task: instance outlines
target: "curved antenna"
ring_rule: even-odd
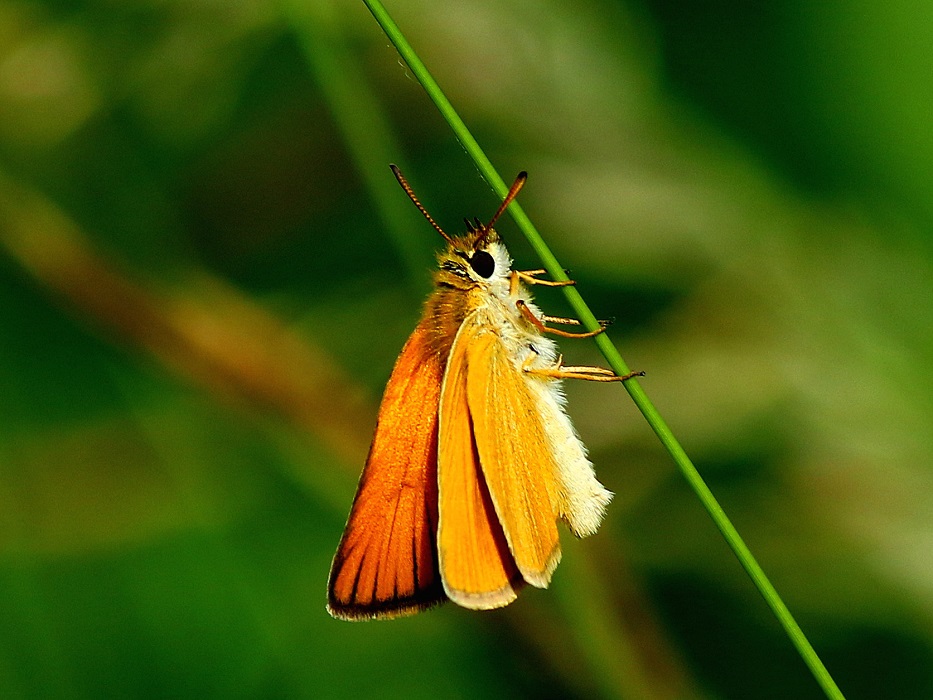
[[[483,228],[487,230],[491,229],[499,217],[501,216],[512,201],[517,195],[527,180],[527,171],[521,171],[517,176],[515,180],[504,199],[502,203],[488,224]]]
[[[452,245],[453,241],[440,227],[426,210],[417,198],[409,184],[398,167],[394,164],[389,165],[402,188],[418,209],[437,232],[444,238],[447,243]]]

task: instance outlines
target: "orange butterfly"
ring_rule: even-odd
[[[602,331],[572,334],[545,326],[545,321],[577,325],[576,320],[544,316],[535,306],[524,284],[562,285],[574,283],[538,280],[544,270],[513,271],[509,254],[492,226],[524,185],[526,174],[521,172],[500,207],[487,226],[476,220],[461,237],[449,238],[425,210],[396,166],[391,169],[414,204],[447,242],[422,319],[403,348],[386,387],[370,452],[330,574],[328,612],[340,619],[388,618],[413,614],[448,599],[466,608],[489,609],[508,605],[525,583],[546,588],[561,556],[556,520],[562,519],[577,537],[595,533],[612,494],[598,482],[583,446],[562,406],[561,378],[621,382],[640,372],[620,377],[603,368],[563,366],[555,344],[544,332],[569,337],[590,337]]]

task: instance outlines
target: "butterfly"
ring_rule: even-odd
[[[327,610],[336,618],[351,620],[398,617],[418,612],[449,599],[468,609],[492,609],[510,604],[524,585],[546,588],[562,555],[556,522],[561,519],[578,538],[597,531],[612,495],[597,479],[584,447],[564,409],[560,380],[571,378],[605,382],[622,381],[642,372],[621,376],[600,367],[564,366],[555,343],[546,334],[586,338],[602,332],[573,333],[550,327],[546,323],[578,325],[578,320],[543,315],[531,299],[529,285],[562,286],[574,282],[543,280],[544,270],[518,271],[493,226],[521,189],[528,176],[522,171],[489,223],[469,222],[461,236],[449,237],[420,203],[398,167],[391,168],[406,194],[446,243],[421,320],[402,349],[386,386],[370,451],[330,573]]]

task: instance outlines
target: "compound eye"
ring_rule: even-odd
[[[495,262],[493,256],[486,251],[480,250],[473,254],[469,261],[471,268],[482,278],[487,279],[491,277],[495,270]]]

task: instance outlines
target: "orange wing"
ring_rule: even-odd
[[[476,329],[468,319],[462,326],[451,350],[444,379],[439,412],[438,473],[439,499],[438,559],[445,592],[454,602],[467,608],[487,609],[505,606],[513,600],[523,580],[513,560],[480,469],[467,399],[467,378],[468,374],[467,357],[468,347],[475,337]]]
[[[344,619],[387,618],[416,613],[445,599],[436,561],[437,501],[437,419],[444,358],[429,348],[427,326],[423,321],[414,331],[397,360],[383,397],[374,438],[346,526],[330,571],[328,610],[333,616]]]
[[[482,331],[470,340],[467,349],[467,396],[476,446],[483,476],[514,560],[525,581],[537,587],[547,587],[554,569],[560,561],[560,543],[556,524],[557,478],[558,468],[543,426],[540,413],[523,374],[509,356],[508,350],[498,335]]]

